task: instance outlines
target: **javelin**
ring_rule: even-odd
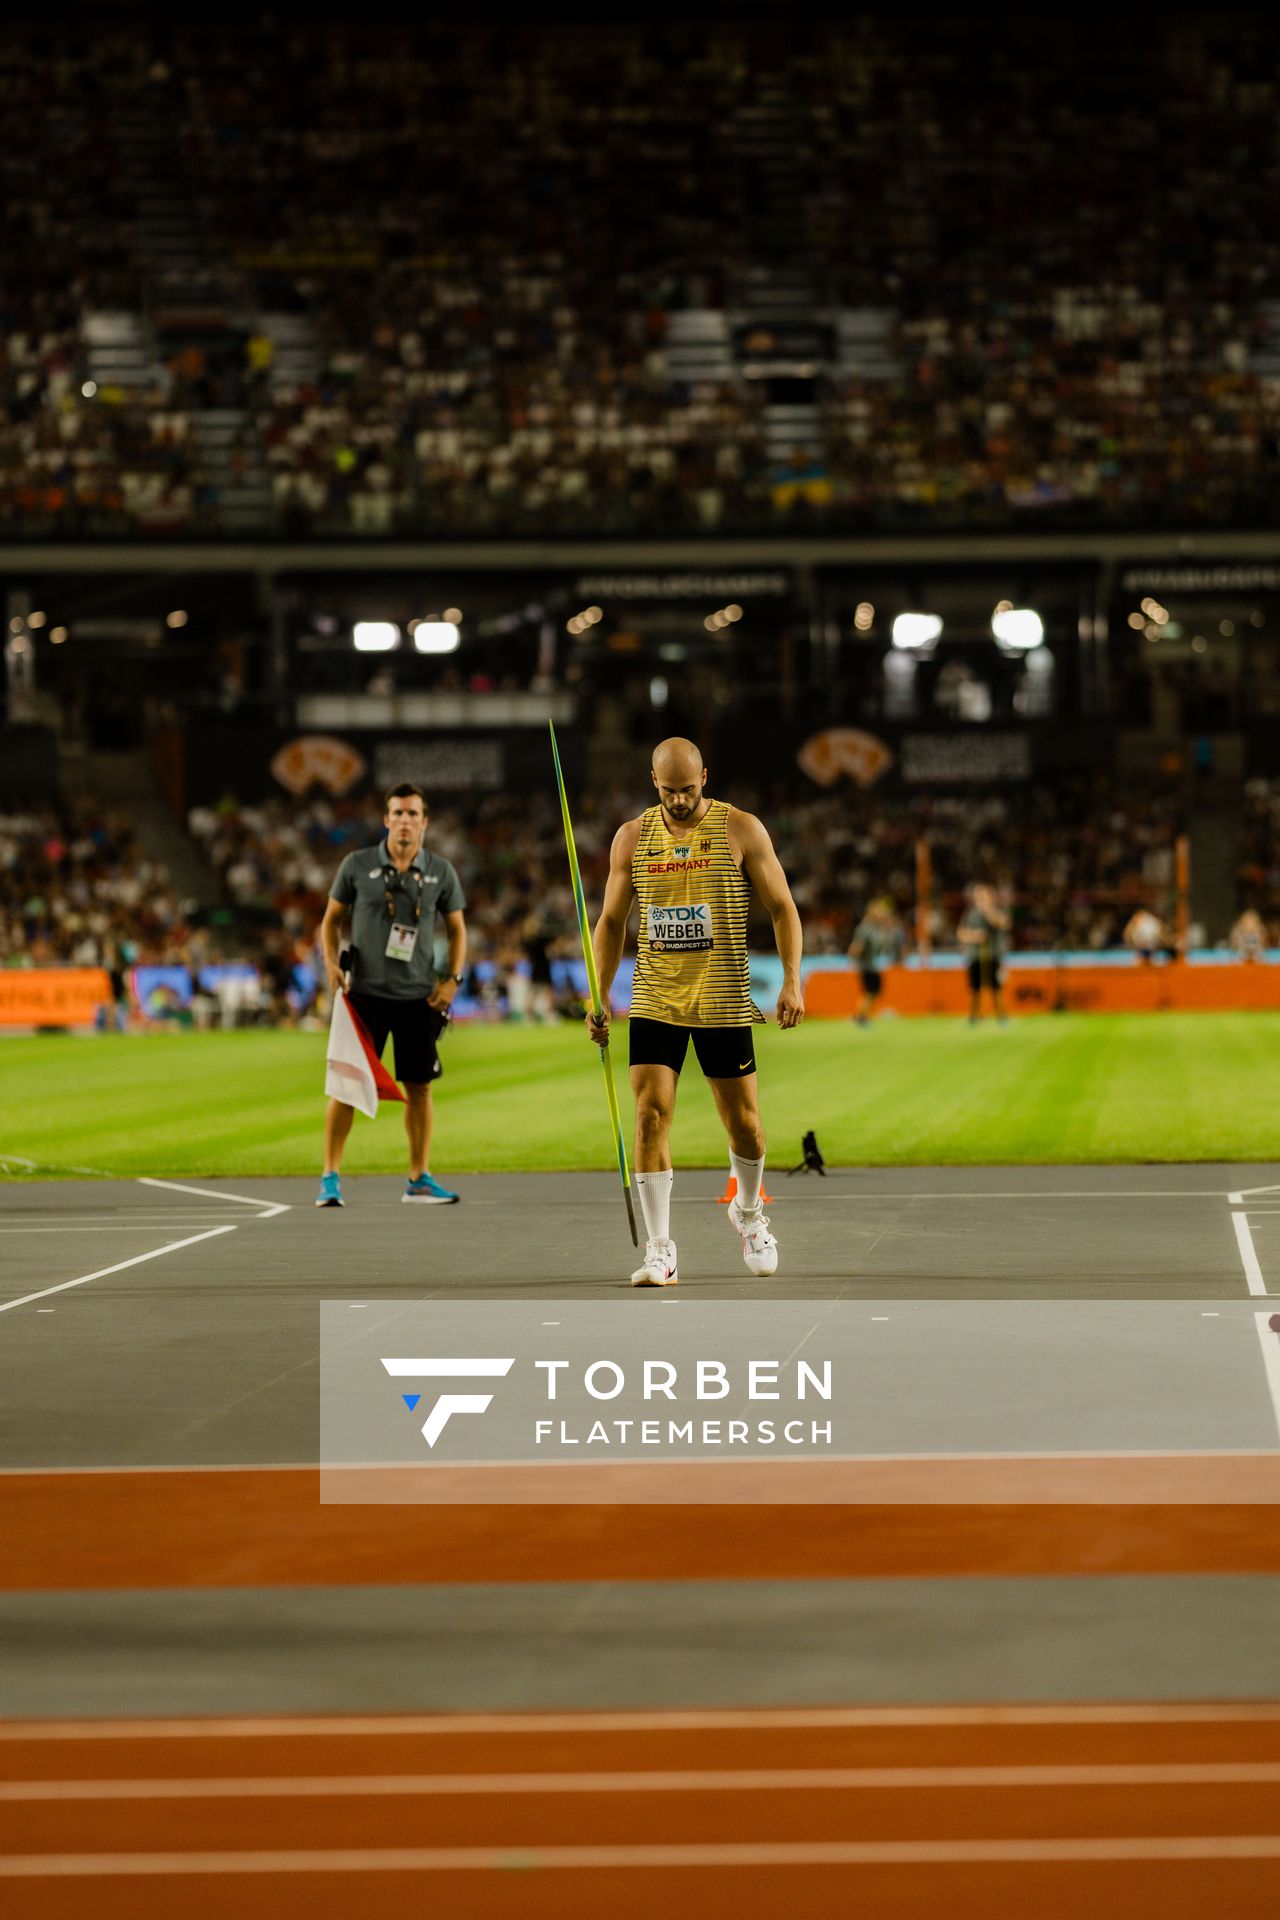
[[[585,900],[574,836],[553,722],[548,721],[567,852],[593,1016],[598,1024],[603,1019],[603,1004],[595,958],[588,925]],[[619,1171],[633,1244],[639,1246],[623,1131],[607,1038],[599,1047]]]

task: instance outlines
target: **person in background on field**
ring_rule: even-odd
[[[554,1024],[556,1019],[554,979],[551,962],[556,936],[555,929],[541,913],[532,913],[526,918],[522,930],[522,943],[529,970],[530,989],[529,1010],[533,1019],[540,1024]]]
[[[1174,953],[1175,945],[1172,935],[1157,915],[1148,908],[1143,907],[1135,911],[1124,928],[1122,940],[1137,956],[1141,964],[1150,965],[1157,953]]]
[[[886,897],[873,901],[856,927],[848,951],[859,970],[861,991],[857,1010],[854,1017],[857,1024],[866,1028],[882,990],[884,970],[896,964],[901,956],[905,942],[903,928],[890,900]]]
[[[1010,927],[1010,914],[1000,902],[995,887],[985,883],[973,883],[967,890],[968,905],[958,925],[957,936],[961,946],[967,951],[970,999],[969,1024],[977,1024],[981,1018],[981,996],[984,988],[990,993],[995,1014],[1001,1025],[1006,1021],[1002,990],[1002,962],[1005,949],[1005,937]]]
[[[1255,962],[1260,959],[1267,943],[1265,927],[1258,912],[1251,908],[1242,912],[1231,929],[1228,943],[1232,951],[1244,962]]]

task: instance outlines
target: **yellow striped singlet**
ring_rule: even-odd
[[[632,863],[633,881],[640,908],[637,955],[631,1015],[675,1025],[705,1028],[737,1027],[764,1020],[750,998],[746,932],[751,886],[733,858],[727,835],[728,803],[712,801],[702,819],[676,836],[668,831],[660,805],[645,811]]]

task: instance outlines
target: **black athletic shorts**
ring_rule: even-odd
[[[878,970],[869,968],[862,968],[860,977],[864,992],[870,997],[875,997],[880,994],[882,987],[882,976]]]
[[[394,1041],[394,1074],[401,1083],[420,1084],[438,1079],[443,1072],[436,1044],[446,1022],[446,1015],[430,1006],[425,998],[409,1001],[353,992],[349,996],[350,1003],[367,1029],[380,1059],[390,1036]]]
[[[671,1024],[641,1017],[632,1017],[629,1022],[629,1059],[632,1066],[659,1065],[670,1067],[677,1075],[682,1069],[690,1039],[704,1077],[712,1079],[732,1079],[743,1078],[756,1071],[752,1028],[748,1026],[724,1028],[702,1028]]]
[[[984,987],[997,992],[1002,984],[1002,971],[1000,958],[987,961],[974,959],[969,962],[968,973],[970,992],[976,996]]]

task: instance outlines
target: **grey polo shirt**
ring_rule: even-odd
[[[428,995],[437,981],[433,962],[436,916],[464,910],[466,900],[455,868],[441,857],[421,848],[412,866],[402,875],[393,867],[385,842],[352,852],[343,859],[331,887],[330,898],[351,908],[352,932],[350,943],[356,959],[352,984],[355,992],[393,999],[416,1000]],[[386,950],[392,925],[415,926],[419,929],[412,957],[408,962],[388,958]],[[393,912],[388,913],[387,890],[392,894]]]
[[[1005,951],[1005,930],[999,927],[975,906],[971,905],[963,915],[960,924],[964,929],[980,932],[983,937],[980,942],[969,945],[967,949],[969,957],[989,961],[1002,959]]]

